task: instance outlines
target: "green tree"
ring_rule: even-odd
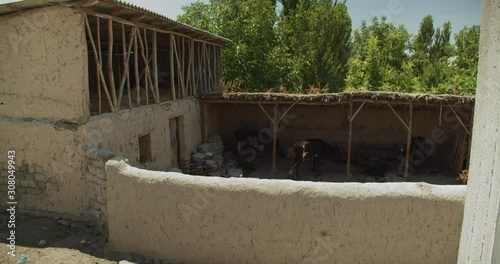
[[[463,95],[474,95],[477,81],[478,67],[479,44],[480,26],[474,25],[470,27],[466,26],[459,33],[455,35],[455,43],[456,49],[455,56],[450,59],[448,68],[449,72],[449,76],[446,80],[438,86],[438,93],[456,94]]]
[[[392,23],[388,23],[385,17],[380,18],[374,17],[370,26],[363,21],[360,29],[355,30],[352,46],[353,51],[349,62],[346,83],[349,89],[387,90],[396,91],[411,91],[414,85],[414,80],[408,54],[410,35],[404,26],[395,27]]]
[[[230,39],[234,42],[223,49],[224,79],[242,82],[242,87],[250,91],[263,91],[277,85],[275,69],[270,58],[276,43],[275,25],[277,18],[273,1],[265,0],[212,0],[207,4],[198,2],[182,7],[185,13],[178,17],[178,21],[198,27]]]
[[[326,87],[331,91],[337,92],[343,90],[346,73],[346,67],[350,52],[351,19],[347,11],[347,6],[343,3],[338,3],[331,0],[299,0],[296,8],[287,16],[283,16],[283,21],[279,24],[281,36],[284,40],[284,44],[287,50],[294,59],[292,66],[298,70],[302,84],[298,89],[304,89],[311,85],[318,87]]]
[[[437,87],[444,82],[450,77],[449,62],[450,57],[454,54],[454,48],[450,42],[452,31],[451,23],[447,22],[443,24],[442,29],[438,27],[435,30],[432,15],[427,15],[421,22],[419,31],[414,40],[412,47],[413,51],[412,58],[412,62],[414,66],[414,73],[418,80],[416,91],[424,93],[431,92],[436,92]]]

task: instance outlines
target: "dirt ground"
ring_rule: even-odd
[[[8,243],[6,239],[10,231],[7,227],[8,216],[3,208],[0,217],[2,224],[0,231],[0,237],[2,238],[0,244],[0,263],[25,264],[35,263],[40,264],[99,264],[124,263],[163,263],[150,259],[146,259],[142,257],[111,252],[107,252],[105,248],[105,238],[99,234],[95,227],[82,222],[78,222],[67,220],[56,219],[25,214],[16,214],[16,248],[15,257],[8,255]],[[121,260],[127,260],[132,262],[124,262]],[[45,245],[41,242],[45,240]]]
[[[307,161],[300,166],[299,170],[300,180],[305,181],[338,182],[358,182],[362,183],[371,182],[425,182],[430,184],[445,185],[451,185],[455,184],[456,175],[450,173],[448,169],[436,167],[428,168],[421,168],[416,172],[405,178],[398,176],[396,163],[388,167],[383,177],[374,177],[366,174],[361,166],[354,164],[351,167],[351,176],[347,176],[346,171],[346,162],[321,160],[321,173],[318,177],[312,170],[313,165],[312,161]],[[244,173],[243,177],[269,179],[293,179],[288,173],[291,167],[291,162],[285,158],[277,157],[276,173],[272,171],[272,155],[267,155],[262,157],[257,158],[254,162],[256,170],[248,173]]]

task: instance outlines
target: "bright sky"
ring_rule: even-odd
[[[412,34],[418,33],[419,24],[426,14],[431,14],[434,18],[435,26],[440,26],[448,20],[452,22],[453,33],[456,33],[466,25],[480,24],[481,10],[481,0],[347,0],[348,7],[353,23],[353,28],[359,27],[362,20],[370,21],[373,15],[386,15],[395,25],[404,24]],[[196,0],[169,0],[165,1],[149,0],[126,0],[127,2],[142,6],[146,8],[162,14],[170,18],[176,19],[178,15],[182,13],[181,6],[196,2]],[[208,0],[203,0],[203,2],[208,2]]]
[[[447,21],[451,21],[453,32],[456,33],[466,25],[480,24],[481,10],[481,0],[347,0],[348,9],[353,22],[353,28],[359,27],[362,20],[370,21],[372,16],[377,15],[386,15],[390,21],[397,25],[403,24],[409,29],[410,33],[415,34],[418,32],[419,24],[426,14],[433,14],[435,26],[440,26]],[[198,0],[168,0],[164,1],[152,0],[124,0],[127,2],[138,5],[176,20],[178,15],[182,13],[181,6],[195,2]],[[7,2],[12,2],[12,0],[0,0],[0,4]],[[201,0],[205,3],[209,0]]]

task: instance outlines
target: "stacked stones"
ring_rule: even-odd
[[[189,168],[190,174],[195,175],[203,175],[203,164],[204,164],[206,159],[206,155],[204,153],[196,152],[198,153],[194,153],[191,157],[190,167]]]
[[[222,174],[221,168],[222,168],[224,161],[222,154],[224,147],[223,143],[221,139],[220,135],[212,135],[207,139],[207,143],[203,143],[198,146],[197,152],[192,155],[189,168],[189,173],[193,175],[221,176]]]

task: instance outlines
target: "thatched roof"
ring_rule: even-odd
[[[321,94],[296,94],[274,93],[231,93],[217,94],[201,95],[200,100],[208,102],[231,103],[293,103],[299,100],[298,104],[333,104],[354,101],[371,101],[407,103],[411,102],[419,104],[439,104],[443,103],[456,104],[464,104],[473,105],[475,100],[473,96],[440,95],[420,94],[399,93],[391,92],[371,92],[362,91],[358,92],[349,92]]]
[[[111,15],[115,17],[148,25],[158,29],[176,32],[191,36],[196,39],[202,40],[220,45],[223,45],[231,42],[230,40],[210,33],[206,31],[184,24],[144,8],[118,0],[98,0],[93,1],[71,0],[27,0],[9,3],[0,4],[0,15],[3,15],[30,9],[56,5],[84,9],[107,15]]]

